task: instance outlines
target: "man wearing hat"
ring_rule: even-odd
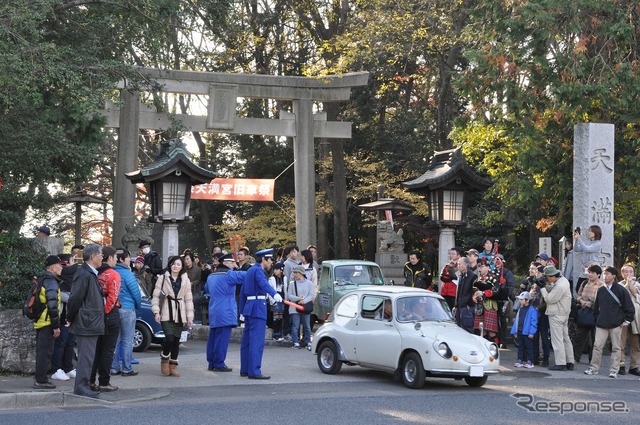
[[[551,338],[551,343],[554,351],[555,365],[549,366],[549,370],[557,370],[562,371],[574,369],[574,356],[572,343],[569,338],[568,329],[568,321],[571,308],[572,297],[569,281],[552,265],[544,267],[543,272],[547,284],[541,289],[541,294],[547,304],[546,313],[549,319]]]
[[[471,249],[465,252],[466,255],[469,260],[469,271],[473,272],[477,276],[479,277],[478,264],[479,255],[479,251],[475,249]]]
[[[241,344],[241,365],[240,376],[247,376],[251,379],[271,379],[261,373],[261,364],[264,346],[267,316],[266,295],[270,295],[276,302],[283,302],[282,298],[268,282],[267,275],[273,264],[273,249],[267,249],[256,252],[256,262],[247,272],[240,296],[240,310],[246,321]]]
[[[57,255],[50,255],[45,260],[45,274],[42,280],[42,284],[39,295],[40,303],[47,305],[38,319],[34,323],[34,328],[36,331],[36,368],[33,388],[38,389],[53,389],[57,387],[47,378],[47,373],[51,365],[51,361],[54,347],[54,340],[60,335],[59,308],[60,300],[59,289],[59,285],[61,281],[59,277],[62,271],[62,261]]]
[[[549,263],[551,259],[551,258],[546,252],[542,252],[538,254],[537,254],[535,258],[535,261],[539,262],[542,265],[546,267],[548,265],[553,265]]]
[[[79,266],[79,263],[73,263],[72,254],[59,254],[63,267],[60,276],[61,281],[59,285],[61,302],[60,313],[60,336],[55,339],[51,368],[54,372],[50,378],[65,381],[75,377],[76,371],[73,365],[73,359],[75,355],[75,335],[69,332],[69,327],[65,326],[66,322],[66,306],[70,294],[73,277]]]
[[[243,284],[246,272],[233,270],[237,268],[232,253],[221,256],[221,264],[216,271],[209,275],[205,285],[204,292],[210,296],[209,303],[209,322],[210,330],[207,342],[206,353],[209,371],[220,372],[228,372],[233,371],[225,363],[232,328],[238,327],[236,298],[235,297],[236,287]]]
[[[41,226],[37,229],[38,235],[37,233],[37,237],[44,238],[50,236],[50,228],[47,226]]]
[[[144,264],[143,268],[147,273],[151,273],[151,281],[156,283],[157,276],[161,274],[163,269],[162,264],[162,260],[160,256],[156,252],[151,250],[151,246],[150,242],[142,239],[139,243],[139,247],[141,251],[144,256]]]

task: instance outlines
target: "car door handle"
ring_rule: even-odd
[[[393,324],[391,323],[385,323],[384,325],[389,327],[393,327]]]

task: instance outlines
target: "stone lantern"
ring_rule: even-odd
[[[190,209],[190,195],[192,186],[210,182],[213,178],[217,177],[217,173],[201,168],[190,160],[184,144],[178,139],[162,142],[160,153],[154,162],[139,170],[124,174],[133,184],[144,183],[148,191],[151,203],[151,212],[148,222],[163,223],[163,230],[162,253],[165,260],[169,257],[178,254],[178,223],[193,220],[189,215]]]
[[[361,209],[376,211],[377,217],[375,262],[382,268],[387,284],[401,284],[403,281],[403,268],[406,258],[404,251],[404,242],[402,229],[395,231],[391,217],[394,215],[399,217],[403,217],[410,214],[415,208],[396,199],[386,197],[384,193],[384,185],[378,185],[378,199],[375,201],[359,205]]]
[[[431,222],[440,227],[439,246],[439,271],[448,263],[448,250],[455,246],[455,228],[466,225],[469,193],[473,191],[483,191],[491,186],[491,181],[478,175],[468,164],[459,148],[434,152],[424,174],[412,180],[401,183],[408,190],[423,194],[427,197]]]

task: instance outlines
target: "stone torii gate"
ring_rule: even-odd
[[[367,85],[369,73],[364,72],[318,77],[276,76],[252,74],[236,74],[138,68],[139,73],[147,79],[157,82],[164,92],[185,94],[208,95],[207,116],[201,116],[160,113],[150,110],[150,106],[140,104],[140,93],[130,88],[123,81],[117,86],[121,91],[121,107],[110,103],[102,113],[107,117],[107,127],[119,128],[114,204],[113,240],[118,244],[125,234],[125,225],[133,226],[135,216],[135,188],[125,177],[125,173],[137,170],[139,129],[168,129],[178,120],[189,131],[255,135],[294,137],[294,162],[296,222],[296,238],[298,246],[307,246],[316,243],[317,233],[315,203],[315,192],[308,189],[315,186],[314,171],[314,138],[351,138],[351,122],[327,122],[325,113],[313,114],[313,102],[334,102],[349,100],[352,87]],[[280,110],[279,119],[247,118],[236,116],[237,97],[289,100],[293,102],[293,113]]]

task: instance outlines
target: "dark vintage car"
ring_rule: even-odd
[[[145,288],[141,284],[139,286],[142,297],[142,304],[141,308],[137,310],[137,315],[136,324],[133,341],[133,350],[139,352],[147,350],[151,343],[157,344],[161,344],[164,338],[164,334],[161,325],[157,323],[151,310],[151,299]]]

